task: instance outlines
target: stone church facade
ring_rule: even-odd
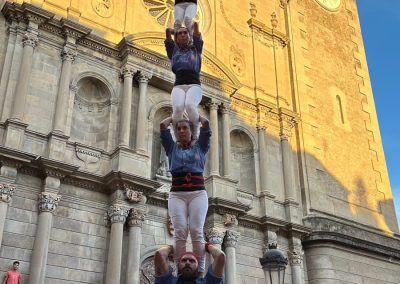
[[[358,283],[398,283],[400,276],[400,238],[374,103],[355,0],[199,0],[197,18],[205,41],[201,79],[204,94],[199,111],[209,119],[213,133],[205,174],[210,204],[204,231],[207,239],[222,248],[227,255],[226,284],[266,283],[259,260],[272,242],[288,257],[285,283],[301,284]],[[24,283],[154,283],[153,254],[160,246],[173,243],[173,228],[168,220],[167,203],[170,178],[167,159],[160,145],[159,122],[171,114],[170,97],[174,79],[163,45],[165,27],[171,25],[173,4],[172,0],[39,0],[19,1],[1,1],[0,36],[0,273],[6,271],[14,260],[20,260]]]

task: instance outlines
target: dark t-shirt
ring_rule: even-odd
[[[212,265],[210,265],[208,269],[208,271],[205,277],[203,278],[199,278],[196,280],[196,284],[222,284],[225,282],[224,281],[223,277],[219,277],[215,276],[213,271],[212,269]],[[171,266],[169,266],[169,270],[167,272],[160,276],[156,276],[155,279],[155,284],[179,284],[178,279],[179,278],[172,275],[173,270]]]

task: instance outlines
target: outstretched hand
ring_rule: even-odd
[[[171,31],[169,28],[166,28],[166,32],[165,30],[166,35],[166,39],[171,40],[172,40]]]

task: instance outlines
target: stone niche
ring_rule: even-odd
[[[110,107],[111,97],[110,92],[106,85],[97,78],[85,77],[80,80],[77,85],[78,89],[75,96],[73,110],[70,136],[72,141],[102,149],[106,148],[108,144],[108,140],[110,117]]]

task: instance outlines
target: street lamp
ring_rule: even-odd
[[[288,259],[284,257],[283,253],[277,249],[277,243],[273,243],[268,245],[268,249],[269,248],[262,258],[259,259],[265,274],[265,279],[267,280],[267,284],[284,284],[285,274],[285,270],[288,263]]]

